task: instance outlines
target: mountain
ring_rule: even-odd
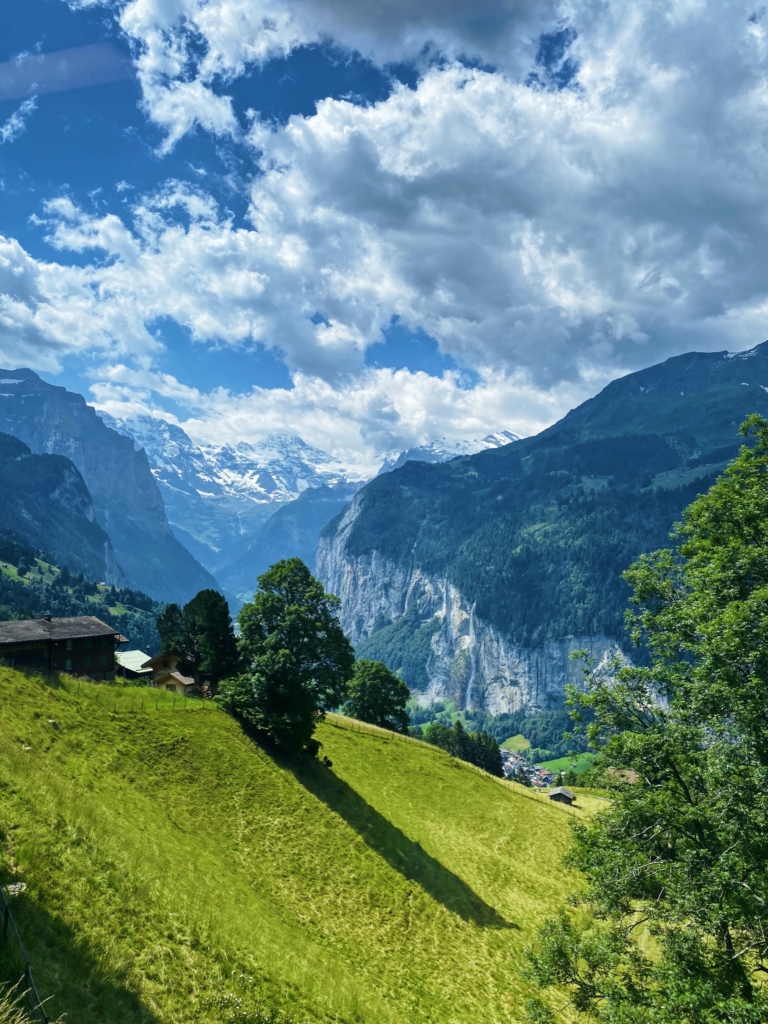
[[[290,1024],[434,1024],[445,1021],[481,1024],[522,1020],[533,986],[519,977],[526,947],[573,886],[573,876],[560,868],[575,818],[582,818],[601,803],[580,792],[577,809],[560,808],[543,796],[499,781],[435,748],[331,715],[316,731],[329,765],[312,758],[282,758],[250,741],[233,718],[191,699],[184,714],[173,695],[140,687],[111,688],[63,679],[59,686],[0,667],[0,800],[2,884],[25,881],[27,893],[11,899],[37,986],[51,1018],[86,1024]]]
[[[257,577],[277,561],[285,558],[299,557],[314,571],[317,545],[323,527],[345,507],[356,491],[358,486],[341,484],[334,488],[323,486],[307,488],[293,501],[280,508],[251,536],[245,536],[229,550],[228,559],[217,566],[217,576],[239,601],[246,601],[253,596]]]
[[[170,522],[177,534],[225,587],[235,587],[228,574],[240,551],[248,549],[260,528],[274,512],[311,488],[347,486],[344,467],[330,455],[305,443],[301,438],[286,434],[271,434],[256,444],[196,445],[182,429],[161,419],[146,416],[117,420],[102,411],[100,415],[106,424],[132,440],[135,448],[144,451],[164,499]]]
[[[0,619],[27,618],[42,618],[47,612],[56,617],[94,615],[126,637],[130,646],[152,654],[159,652],[159,638],[156,628],[156,619],[163,606],[139,591],[120,589],[87,578],[83,573],[69,571],[75,559],[70,556],[68,565],[57,565],[55,556],[50,552],[24,542],[18,535],[2,530],[0,534]],[[59,460],[59,456],[31,456],[32,459]],[[57,515],[56,525],[61,526],[61,517]],[[12,439],[16,445],[22,442]]]
[[[442,464],[409,463],[368,483],[321,535],[316,570],[327,587],[342,598],[341,622],[356,643],[358,655],[383,659],[428,701],[449,697],[466,707],[481,707],[498,714],[524,707],[546,707],[561,695],[565,681],[578,682],[582,672],[569,653],[586,648],[598,662],[628,649],[622,618],[629,591],[620,574],[641,553],[664,545],[683,508],[709,485],[739,448],[738,425],[753,411],[768,416],[768,346],[768,342],[746,353],[691,353],[619,379],[537,436]]]
[[[82,396],[46,382],[30,369],[0,370],[0,430],[19,438],[36,454],[56,454],[71,460],[77,468],[90,494],[97,523],[108,535],[128,586],[149,592],[158,599],[186,601],[200,589],[218,586],[213,576],[202,567],[172,533],[159,488],[152,475],[144,451],[137,451],[129,440],[107,426]]]
[[[122,573],[108,535],[96,521],[91,497],[78,470],[69,459],[55,455],[33,455],[28,445],[8,434],[0,433],[0,528],[15,535],[35,549],[42,549],[63,564],[94,579],[117,585],[122,584]]]
[[[387,457],[379,471],[379,475],[399,468],[409,461],[419,461],[429,463],[441,463],[458,457],[477,453],[481,451],[500,447],[519,440],[519,436],[509,431],[488,434],[480,440],[465,440],[440,437],[425,445],[414,447]]]

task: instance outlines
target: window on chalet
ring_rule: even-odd
[[[70,659],[66,659],[65,662],[65,671],[71,671],[72,669],[72,660]]]
[[[83,664],[85,668],[89,668],[90,667],[90,663],[91,661],[90,656],[85,656],[83,659]]]
[[[66,650],[69,650],[68,651],[73,649],[73,640],[71,639],[67,639],[66,642]]]

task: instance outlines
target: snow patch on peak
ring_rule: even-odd
[[[427,444],[410,448],[406,451],[389,453],[385,457],[378,475],[397,469],[409,461],[418,461],[430,463],[441,463],[459,457],[475,454],[484,450],[499,448],[519,440],[519,436],[507,430],[488,434],[484,438],[471,440],[441,437],[433,440]]]

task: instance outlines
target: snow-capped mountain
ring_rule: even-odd
[[[499,448],[520,439],[518,435],[506,430],[494,433],[490,433],[481,439],[466,440],[440,437],[425,445],[413,447],[406,451],[392,454],[385,458],[378,475],[397,469],[409,461],[419,461],[431,463],[445,462],[457,457],[475,454],[481,451],[493,448]]]
[[[255,444],[196,445],[180,427],[149,416],[121,420],[102,412],[101,417],[107,425],[132,439],[136,448],[144,448],[154,475],[161,489],[170,521],[179,537],[211,571],[242,537],[255,531],[274,512],[283,505],[294,500],[307,488],[332,487],[347,483],[344,467],[330,455],[305,443],[301,438],[286,434],[271,434]]]

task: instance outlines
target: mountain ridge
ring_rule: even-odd
[[[145,453],[136,450],[129,440],[108,427],[81,395],[45,381],[32,370],[0,370],[0,430],[22,440],[33,453],[66,456],[76,466],[90,494],[96,520],[109,537],[128,585],[143,590],[150,590],[155,597],[165,600],[187,600],[199,589],[218,586],[212,575],[200,565],[171,532],[161,494],[152,474]]]
[[[599,660],[628,645],[622,618],[629,593],[620,573],[642,552],[666,545],[670,529],[685,506],[713,480],[739,448],[738,425],[753,411],[768,416],[768,346],[767,342],[744,354],[691,353],[619,379],[538,435],[505,446],[437,464],[410,462],[362,487],[351,506],[327,526],[321,536],[317,562],[320,579],[342,596],[342,621],[360,651],[377,652],[392,668],[413,673],[405,679],[427,699],[450,698],[460,705],[512,711],[560,696],[569,671],[559,649],[576,637]]]

